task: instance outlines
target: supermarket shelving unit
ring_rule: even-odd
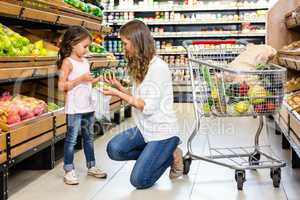
[[[300,6],[299,1],[295,0],[286,1],[284,0],[279,0],[270,10],[268,14],[267,27],[267,38],[266,42],[277,50],[281,50],[283,46],[291,44],[292,42],[300,40],[300,33],[298,28],[300,24],[295,24],[295,27],[291,28],[287,25],[286,15],[297,8]],[[281,135],[282,139],[282,149],[291,149],[291,159],[293,168],[300,168],[300,117],[299,113],[292,109],[286,101],[283,105],[281,110],[279,114],[274,117],[276,125],[276,134]],[[291,76],[296,75],[300,76],[300,72],[295,63],[300,61],[297,59],[292,62],[283,62],[280,54],[279,59],[275,61],[288,69],[288,80]],[[295,14],[293,21],[298,22],[296,18],[300,15]],[[293,94],[287,94],[288,96]]]
[[[153,36],[156,41],[166,41],[171,43],[176,46],[181,46],[182,41],[192,39],[225,39],[229,38],[242,39],[248,39],[257,43],[265,43],[266,30],[261,30],[256,32],[248,31],[241,31],[241,26],[245,23],[249,23],[261,27],[265,26],[266,18],[248,19],[228,19],[224,20],[220,19],[198,19],[194,18],[182,20],[182,19],[174,21],[170,20],[160,19],[153,20],[146,18],[154,16],[155,12],[174,12],[188,15],[197,14],[219,13],[228,14],[234,14],[240,16],[246,12],[266,11],[269,5],[241,4],[244,1],[236,0],[231,1],[236,2],[235,6],[230,5],[210,6],[195,6],[179,5],[183,1],[173,1],[173,5],[154,4],[153,6],[144,6],[138,3],[142,1],[134,1],[136,5],[124,8],[118,6],[119,2],[118,0],[113,0],[114,9],[110,6],[105,10],[106,21],[113,29],[112,34],[108,35],[106,39],[108,41],[114,41],[119,40],[117,33],[120,26],[127,22],[123,19],[112,19],[109,15],[113,15],[133,12],[135,18],[141,19],[151,28],[164,28],[165,32],[153,32]],[[181,101],[190,101],[190,89],[188,85],[189,80],[181,80],[179,84],[174,82],[174,94],[175,100],[181,99]],[[181,56],[188,57],[184,49],[180,51],[168,50],[160,49],[157,53],[164,58],[170,56]],[[221,27],[219,26],[228,27],[233,31],[211,32],[203,32],[199,31],[200,27],[204,27],[210,29],[213,27]],[[187,64],[186,68],[176,69],[170,66],[173,72],[178,74],[178,69],[184,72],[180,74],[187,74]],[[114,51],[115,55],[122,59],[123,57],[123,53],[119,51],[119,46],[117,51]],[[106,42],[107,48],[109,48],[107,43]]]
[[[66,116],[62,108],[53,112],[49,112],[42,115],[7,126],[7,130],[0,130],[0,200],[8,199],[8,172],[11,167],[16,166],[25,169],[53,169],[56,159],[60,158],[63,141],[66,131]],[[0,3],[0,23],[25,28],[60,30],[64,30],[71,25],[80,25],[92,31],[99,32],[106,34],[110,32],[111,28],[102,25],[102,18],[89,15],[69,7],[61,1],[9,0],[2,0]],[[0,87],[5,89],[9,88],[20,87],[20,91],[26,90],[27,93],[46,100],[63,100],[63,94],[57,91],[57,77],[56,56],[52,57],[43,57],[27,56],[25,57],[0,57]],[[130,109],[119,99],[113,99],[111,102],[111,109],[113,113],[113,119],[116,123],[120,123],[121,116],[130,117]],[[94,54],[88,58],[91,64],[91,68],[109,68],[118,65],[118,60],[108,60],[105,54]],[[81,149],[81,138],[78,138],[78,143],[77,147]],[[121,114],[120,111],[125,109],[125,114]]]

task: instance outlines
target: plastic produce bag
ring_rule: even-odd
[[[110,101],[111,97],[110,96],[106,96],[96,89],[93,89],[92,93],[93,103],[94,101],[95,113],[95,118],[99,121],[105,120],[106,121],[110,121],[110,109],[109,104],[110,106]]]

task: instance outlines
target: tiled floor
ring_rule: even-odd
[[[201,161],[193,161],[189,175],[174,181],[169,180],[167,171],[152,188],[145,190],[136,190],[130,185],[129,178],[132,167],[135,162],[116,162],[109,159],[106,154],[105,149],[106,145],[110,138],[120,131],[132,126],[132,121],[128,120],[118,127],[114,128],[103,136],[95,141],[96,154],[99,164],[108,171],[109,177],[105,180],[99,180],[92,177],[87,177],[86,173],[84,157],[82,151],[77,153],[75,162],[80,181],[79,186],[68,186],[64,184],[62,180],[63,176],[62,163],[58,163],[54,169],[50,171],[27,171],[18,172],[10,176],[9,182],[10,200],[33,200],[37,199],[50,200],[78,200],[148,200],[172,199],[185,200],[189,199],[194,200],[248,199],[253,200],[268,199],[277,200],[288,199],[295,200],[299,199],[300,193],[300,171],[291,169],[291,167],[287,167],[283,170],[281,187],[278,189],[274,189],[269,175],[269,170],[247,171],[247,180],[244,185],[244,190],[240,192],[236,190],[236,183],[234,179],[234,171],[226,168]],[[227,119],[202,120],[201,132],[210,134],[210,144],[215,147],[252,145],[254,141],[254,135],[257,125],[257,120],[250,118],[225,118]],[[177,111],[180,123],[184,130],[182,135],[183,141],[182,149],[186,150],[185,144],[193,124],[191,106],[186,105],[177,105]],[[279,156],[283,158],[287,158],[289,153],[280,149],[280,137],[273,134],[272,123],[267,132],[265,128],[261,140],[263,144],[272,144],[272,150]],[[207,136],[199,134],[194,141],[192,146],[195,153],[200,154],[207,153],[208,147]]]

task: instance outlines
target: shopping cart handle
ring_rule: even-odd
[[[200,44],[236,44],[239,42],[236,40],[195,40],[191,41],[191,44],[195,45]]]
[[[208,44],[214,45],[223,44],[238,44],[247,45],[248,43],[248,41],[246,40],[236,40],[230,39],[232,40],[228,39],[230,40],[187,40],[183,41],[183,45],[184,47],[188,47],[190,45]]]

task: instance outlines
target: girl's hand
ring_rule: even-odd
[[[90,73],[86,73],[80,76],[81,81],[86,82],[90,82],[94,79],[93,78]]]
[[[98,90],[102,93],[107,96],[118,96],[119,92],[120,91],[114,88],[110,87],[111,88],[101,88]]]
[[[117,80],[114,73],[113,72],[111,76],[111,73],[108,74],[105,74],[103,78],[104,81],[109,83],[113,86],[119,89],[122,87],[121,83]]]

